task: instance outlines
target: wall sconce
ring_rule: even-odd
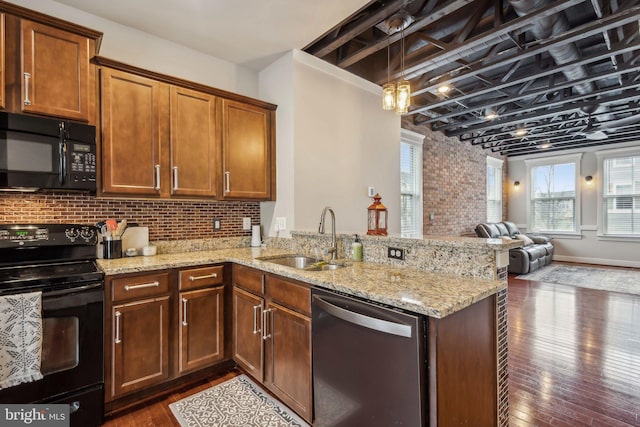
[[[586,180],[587,185],[591,185],[593,181],[593,177],[590,175],[585,177],[585,182]]]
[[[517,189],[518,189],[520,185],[520,181],[515,181],[514,184],[514,188]]]

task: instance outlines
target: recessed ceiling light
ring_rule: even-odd
[[[437,92],[444,95],[445,94],[449,92],[452,88],[452,87],[446,84],[443,84],[439,86],[438,85]]]

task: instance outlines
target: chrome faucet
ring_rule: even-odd
[[[331,254],[331,260],[335,260],[337,257],[337,246],[335,226],[335,215],[333,210],[329,207],[325,207],[322,212],[318,232],[321,234],[325,234],[325,219],[327,211],[331,214],[332,226],[331,247],[326,252]]]

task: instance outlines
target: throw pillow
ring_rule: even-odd
[[[511,237],[507,236],[500,236],[500,239],[504,241],[512,241],[513,239]]]
[[[523,241],[524,245],[525,247],[534,243],[532,239],[527,236],[523,234],[517,234],[513,237],[515,238]]]

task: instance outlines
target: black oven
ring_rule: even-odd
[[[95,126],[56,119],[0,112],[0,189],[24,191],[29,190],[63,190],[96,192],[96,157]]]
[[[41,292],[42,341],[40,371],[43,378],[31,382],[27,382],[0,390],[0,403],[24,404],[35,403],[68,403],[72,426],[96,426],[102,423],[104,410],[103,371],[103,322],[104,276],[95,263],[95,249],[97,234],[95,227],[78,225],[49,225],[0,225],[0,298],[23,293]]]

